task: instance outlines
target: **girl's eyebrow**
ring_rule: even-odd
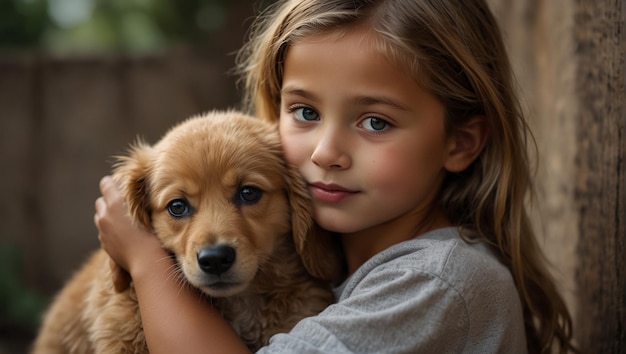
[[[399,110],[408,111],[410,110],[409,107],[394,100],[388,97],[382,96],[374,96],[362,95],[364,96],[359,96],[354,99],[355,102],[362,105],[373,105],[380,104],[389,106]]]
[[[385,96],[367,95],[360,95],[362,96],[357,96],[352,100],[355,104],[364,105],[375,105],[379,104],[386,105],[399,110],[406,111],[410,111],[409,107],[390,98]],[[281,96],[297,96],[314,101],[318,101],[318,97],[313,93],[297,87],[293,86],[286,86],[281,89]]]
[[[280,92],[281,96],[287,95],[292,96],[297,96],[308,99],[312,100],[316,100],[317,96],[310,92],[293,86],[287,86],[282,88]]]

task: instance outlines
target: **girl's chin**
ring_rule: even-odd
[[[344,234],[353,233],[363,229],[359,225],[347,224],[344,220],[340,221],[336,216],[332,218],[316,217],[314,219],[318,226],[327,231],[335,233]]]

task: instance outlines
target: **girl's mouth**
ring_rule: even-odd
[[[319,182],[315,183],[311,183],[310,186],[311,193],[315,199],[323,202],[330,203],[339,203],[355,195],[360,192],[348,189],[339,185],[333,184],[326,184]]]

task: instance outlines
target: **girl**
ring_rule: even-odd
[[[257,19],[250,42],[240,51],[239,66],[244,76],[248,105],[261,117],[277,121],[286,159],[300,170],[310,186],[317,225],[336,234],[344,249],[347,274],[337,276],[336,303],[318,315],[301,321],[290,333],[276,335],[262,353],[427,352],[550,352],[556,344],[562,353],[572,349],[571,319],[545,265],[525,210],[525,200],[531,185],[527,148],[529,131],[514,94],[510,65],[494,18],[483,0],[289,0],[280,2]],[[107,176],[101,182],[102,197],[97,200],[95,220],[103,247],[134,279],[146,335],[151,352],[246,352],[242,343],[212,307],[199,301],[193,290],[183,288],[167,273],[172,264],[154,237],[129,225],[117,188]]]

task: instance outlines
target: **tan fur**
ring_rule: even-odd
[[[301,318],[316,314],[333,301],[328,282],[338,274],[337,251],[329,235],[316,232],[314,240],[309,198],[305,183],[293,169],[283,161],[276,125],[232,111],[211,113],[190,119],[173,128],[154,147],[138,142],[128,156],[120,158],[113,175],[119,184],[134,222],[152,230],[177,260],[177,268],[172,270],[172,276],[180,277],[181,286],[193,285],[212,302],[253,350],[266,343],[272,334],[288,331]],[[121,274],[112,274],[110,259],[103,250],[98,250],[60,292],[47,313],[34,346],[33,353],[147,353],[134,289]],[[199,267],[197,257],[199,249],[219,244],[228,245],[236,249],[236,260],[232,267],[222,274],[212,276]],[[167,210],[168,202],[178,198],[188,201],[193,211],[188,217],[173,218]],[[238,202],[238,193],[244,185],[262,189],[263,195],[257,202],[248,204]],[[211,287],[209,282],[230,279],[240,285],[225,288]]]

